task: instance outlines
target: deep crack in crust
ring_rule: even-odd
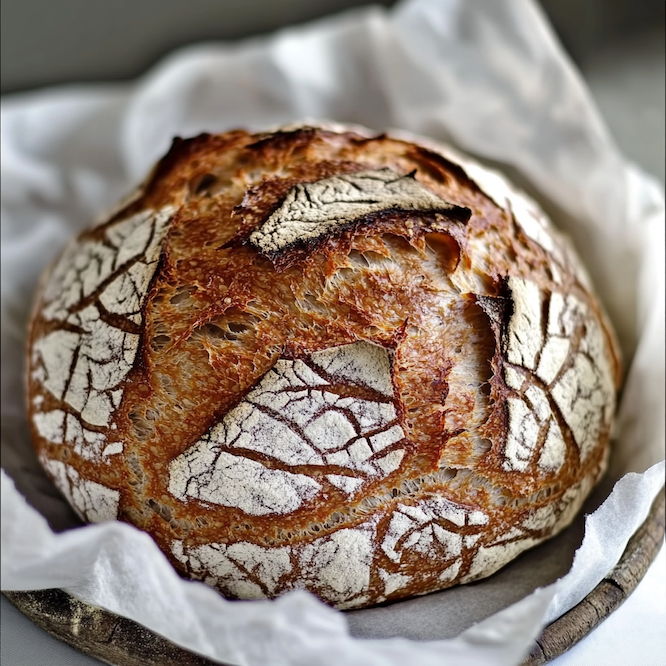
[[[612,335],[576,255],[531,203],[499,178],[438,145],[308,127],[257,135],[240,131],[176,142],[130,203],[73,243],[43,281],[32,323],[29,362],[29,408],[35,445],[47,472],[85,520],[96,521],[118,517],[149,531],[180,572],[206,581],[230,597],[261,598],[304,587],[340,608],[358,607],[435,590],[487,576],[526,549],[554,535],[570,522],[605,467],[620,367]]]

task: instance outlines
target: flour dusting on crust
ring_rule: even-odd
[[[53,444],[67,443],[81,456],[90,460],[101,458],[103,448],[107,456],[123,448],[115,442],[110,449],[104,449],[105,434],[90,428],[109,426],[123,395],[122,383],[134,365],[140,334],[133,332],[141,321],[141,308],[156,267],[162,243],[175,208],[167,207],[158,211],[146,210],[110,225],[100,240],[86,240],[71,244],[57,263],[44,292],[42,317],[55,323],[56,328],[34,342],[32,349],[32,378],[40,383],[49,394],[75,413],[69,413],[65,424],[55,425],[62,409],[43,413],[36,409],[32,419],[39,433]],[[128,324],[120,327],[109,320],[109,315],[126,316]]]
[[[223,452],[216,452],[214,448],[203,445],[182,455],[169,465],[170,480],[169,491],[184,502],[189,497],[216,504],[238,508],[251,515],[290,513],[294,511],[304,502],[315,496],[321,489],[321,485],[309,477],[301,474],[293,474],[280,470],[272,470],[253,460]]]
[[[392,209],[422,211],[450,212],[457,207],[439,198],[416,181],[411,174],[402,176],[388,167],[379,170],[340,175],[310,183],[304,183],[294,186],[279,209],[274,212],[262,226],[250,236],[250,242],[264,253],[276,253],[298,242],[310,241],[329,234],[341,227],[370,214]]]
[[[65,496],[83,519],[89,522],[100,522],[117,519],[118,515],[118,509],[120,493],[99,483],[84,478],[71,466],[56,460],[42,458],[41,463],[51,476],[58,488]]]
[[[614,382],[601,327],[591,314],[587,305],[574,295],[565,295],[559,292],[544,293],[531,281],[511,277],[508,282],[514,307],[505,335],[506,365],[504,371],[505,383],[520,395],[507,397],[508,430],[504,450],[505,457],[504,470],[524,472],[530,469],[534,458],[541,470],[551,473],[559,472],[566,460],[566,444],[562,428],[569,429],[578,448],[580,460],[584,462],[598,442],[602,429],[609,429],[615,405]]]
[[[366,480],[387,476],[399,468],[405,450],[398,448],[405,437],[392,401],[391,366],[388,353],[384,348],[361,342],[314,353],[304,359],[292,360],[280,359],[243,401],[189,449],[175,459],[169,466],[169,492],[183,500],[190,497],[227,506],[234,506],[254,515],[291,512],[319,492],[321,485],[309,477],[264,467],[260,462],[243,458],[243,451],[254,451],[289,466],[308,465],[320,466],[330,482],[350,497],[360,490]],[[354,386],[376,391],[375,400],[361,399],[353,394]],[[337,393],[325,389],[335,383]],[[349,386],[350,394],[345,396],[345,386]],[[271,500],[261,499],[262,492]]]

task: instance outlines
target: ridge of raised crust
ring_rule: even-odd
[[[417,211],[431,211],[461,215],[465,210],[439,198],[418,183],[411,174],[402,175],[389,168],[379,169],[335,176],[310,183],[297,184],[290,190],[280,207],[272,213],[264,224],[250,235],[249,242],[266,254],[278,253],[293,244],[306,242],[331,234],[335,230],[373,213],[390,210]]]

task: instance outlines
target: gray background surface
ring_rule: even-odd
[[[112,0],[3,0],[1,5],[0,90],[3,94],[63,83],[131,80],[175,48],[200,41],[231,40],[267,33],[285,26],[297,24],[365,4],[362,0]],[[541,0],[541,4],[553,23],[564,45],[583,72],[617,141],[624,152],[664,182],[664,17],[666,4],[661,0]],[[393,6],[396,0],[377,0],[375,4]]]
[[[351,0],[116,0],[3,0],[1,7],[1,93],[6,94],[59,83],[114,81],[135,77],[175,47],[201,40],[237,39],[274,30],[285,25],[302,22],[365,3]],[[543,5],[564,44],[580,68],[611,130],[623,152],[663,182],[665,175],[664,156],[664,0],[543,0]],[[87,657],[52,638],[32,624],[2,596],[1,601],[2,637],[0,657],[1,666],[89,666],[102,663]],[[387,0],[379,3],[389,6],[395,3]]]

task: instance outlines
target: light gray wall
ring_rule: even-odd
[[[1,92],[6,93],[61,83],[131,79],[140,74],[164,55],[178,46],[203,40],[229,40],[270,32],[278,28],[366,4],[368,0],[1,0]],[[613,133],[624,152],[664,180],[664,0],[540,0],[562,41],[581,68]],[[394,5],[396,0],[379,0],[377,4]]]
[[[364,4],[370,0],[1,0],[1,92],[6,93],[55,83],[125,79],[134,77],[175,47],[196,41],[234,39],[272,31],[278,28]],[[633,32],[664,23],[664,0],[540,0],[565,44],[579,64],[592,56],[608,42]],[[375,0],[376,4],[393,5],[395,0]]]
[[[228,40],[269,32],[284,26],[299,23],[357,6],[367,4],[367,0],[1,0],[1,67],[2,93],[26,89],[55,83],[127,79],[136,76],[175,47],[202,40]],[[391,5],[393,0],[376,0],[375,4]]]

